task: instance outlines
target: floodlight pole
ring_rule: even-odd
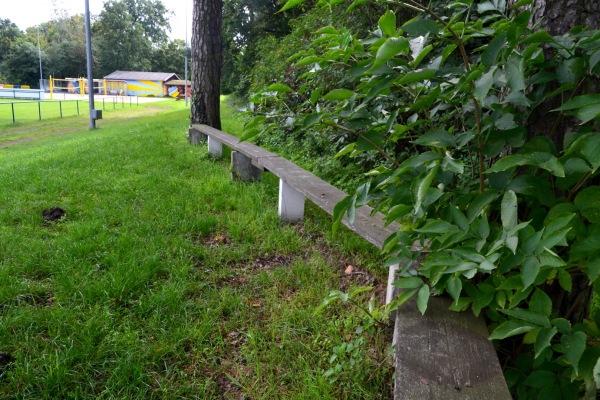
[[[96,129],[95,122],[93,84],[92,67],[92,55],[91,36],[90,21],[89,4],[89,0],[85,0],[85,20],[86,42],[87,63],[87,67],[89,99],[90,128],[91,129]],[[85,90],[84,86],[81,90]]]
[[[38,51],[39,62],[40,76],[40,90],[44,90],[43,83],[42,61],[41,52],[40,39],[39,28],[39,24],[37,27],[37,31]]]
[[[186,12],[185,15],[185,32],[186,30],[185,39],[185,44],[184,48],[185,58],[185,78],[184,76],[185,84],[184,88],[185,92],[184,94],[185,100],[185,105],[187,108],[188,104],[188,53],[187,49],[188,35],[188,24],[187,26],[188,18],[188,13],[187,0],[185,3]]]

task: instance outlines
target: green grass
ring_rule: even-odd
[[[0,99],[0,128],[4,126],[9,127],[13,122],[13,112],[15,123],[27,123],[35,121],[43,121],[57,118],[74,117],[80,116],[85,117],[89,117],[89,108],[87,98],[82,98],[79,100],[60,100],[28,101],[8,99]],[[106,113],[139,107],[142,104],[138,104],[135,98],[127,97],[115,97],[113,98],[97,98],[95,101],[95,108],[101,110]],[[174,100],[165,100],[172,102]]]
[[[329,216],[307,204],[307,219],[301,226],[281,225],[277,215],[277,181],[271,175],[255,185],[231,181],[227,162],[210,160],[204,147],[190,147],[184,135],[190,120],[181,105],[173,102],[147,116],[102,122],[98,130],[82,129],[0,148],[0,352],[8,352],[16,359],[0,377],[0,399],[370,399],[389,398],[391,379],[388,359],[375,360],[376,350],[370,343],[358,352],[333,384],[325,376],[333,346],[355,339],[354,327],[361,315],[347,307],[331,308],[315,316],[313,310],[331,289],[343,289],[362,284],[380,284],[384,273],[378,251],[348,231],[332,236]],[[57,206],[67,211],[66,217],[59,222],[44,223],[41,211]],[[240,129],[242,121],[224,108],[224,130]],[[52,129],[68,131],[74,121],[56,120]],[[358,273],[345,275],[343,271],[351,264]]]

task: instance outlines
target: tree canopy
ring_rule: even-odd
[[[110,0],[105,3],[102,11],[92,20],[94,76],[104,76],[118,69],[125,70],[155,71],[174,72],[183,77],[185,68],[184,62],[185,46],[181,40],[172,40],[168,39],[170,12],[160,0]],[[9,20],[0,20],[0,81],[17,84],[26,84],[37,87],[39,76],[39,60],[37,50],[38,33],[39,29],[44,79],[51,75],[58,78],[72,77],[76,78],[86,75],[86,59],[85,26],[83,15],[68,16],[66,12],[56,9],[51,20],[23,32]]]

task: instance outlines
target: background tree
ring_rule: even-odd
[[[98,75],[102,76],[118,70],[130,70],[149,71],[152,65],[151,61],[153,49],[164,44],[167,39],[167,33],[170,29],[168,18],[168,12],[161,0],[110,0],[104,4],[104,8],[93,26],[93,32],[95,37]]]
[[[17,42],[18,39],[23,37],[23,34],[16,25],[7,19],[0,19],[0,65],[4,60],[4,59],[11,49]]]
[[[5,58],[2,64],[2,72],[5,76],[7,82],[23,85],[29,85],[32,87],[39,87],[39,56],[37,46],[25,40],[19,40],[16,45],[12,46]],[[47,57],[42,52],[42,62],[47,62]]]
[[[246,96],[250,83],[250,75],[255,65],[264,55],[260,43],[269,38],[278,39],[287,35],[291,32],[289,21],[301,14],[302,10],[298,8],[282,13],[278,12],[281,6],[277,0],[225,0],[223,11],[223,75],[222,90],[227,93],[235,92],[239,95]]]
[[[191,57],[189,46],[186,50],[184,40],[177,39],[163,44],[153,50],[151,64],[152,62],[151,71],[156,71],[173,72],[183,79],[184,79],[185,67],[185,53],[187,50],[188,61]]]
[[[192,56],[192,90],[191,113],[191,122],[206,124],[218,129],[221,129],[220,112],[220,91],[222,60],[222,11],[223,5],[222,0],[194,0],[193,11]]]
[[[39,26],[41,47],[48,56],[48,60],[46,65],[44,65],[44,73],[45,77],[51,75],[56,78],[75,77],[73,78],[81,77],[86,75],[86,60],[85,23],[82,14],[71,16],[64,14],[57,14],[56,18]],[[32,43],[36,43],[37,39],[37,29],[33,27],[27,29],[26,35]]]

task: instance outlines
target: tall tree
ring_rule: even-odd
[[[23,34],[15,24],[8,19],[0,19],[0,63],[2,63],[4,59],[9,52],[12,47],[16,45],[18,39],[24,36]],[[0,72],[0,79],[2,75]]]
[[[220,90],[222,59],[222,12],[223,4],[222,0],[194,0],[193,15],[192,52],[192,87],[191,122],[206,124],[218,129],[221,129],[220,112]]]
[[[34,87],[38,87],[39,77],[39,56],[37,46],[25,40],[21,40],[14,46],[13,46],[6,56],[2,65],[2,71],[8,81],[14,84],[27,85]],[[47,57],[42,53],[43,60]]]
[[[168,17],[168,12],[160,0],[108,0],[93,27],[94,33],[96,37],[99,72],[101,76],[117,70],[137,70],[146,71],[151,68],[151,58],[153,49],[167,41],[167,32],[170,28]]]

